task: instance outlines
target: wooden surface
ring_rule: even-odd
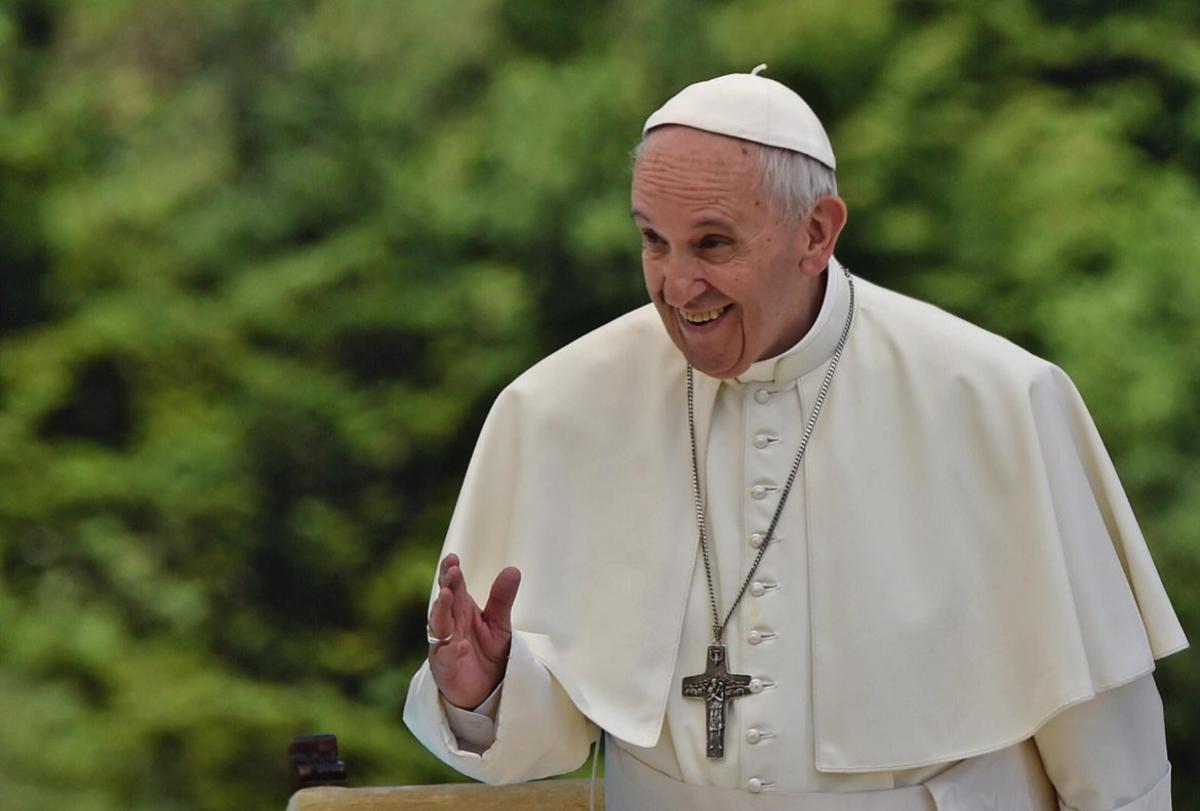
[[[478,809],[482,811],[541,811],[545,809],[563,809],[584,811],[589,808],[589,780],[550,780],[509,786],[488,786],[477,784],[450,784],[422,786],[349,788],[321,787],[303,789],[294,793],[286,811],[414,811],[419,808],[446,811],[453,809]],[[595,785],[595,808],[604,809],[603,781],[598,779]]]

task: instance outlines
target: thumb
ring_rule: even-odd
[[[484,621],[496,628],[507,633],[511,633],[511,609],[516,597],[521,578],[520,570],[512,565],[502,570],[493,582],[483,614]]]

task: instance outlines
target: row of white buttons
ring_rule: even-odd
[[[746,782],[746,787],[749,792],[757,794],[774,784],[757,777],[752,777]],[[751,496],[756,500],[763,500],[768,494],[777,491],[777,487],[759,484],[751,487]],[[760,432],[753,439],[753,446],[760,450],[775,442],[779,442],[779,438]],[[751,645],[758,645],[763,641],[777,636],[772,632],[763,632],[753,629],[746,638]],[[751,744],[756,744],[765,737],[770,737],[772,733],[767,733],[754,727],[746,731],[746,740]],[[774,588],[756,580],[749,588],[753,596],[762,596],[768,588]],[[771,393],[767,389],[761,388],[754,393],[754,399],[760,404],[765,404],[770,401]],[[751,680],[749,687],[751,693],[760,693],[766,685],[763,680],[755,678]],[[750,538],[750,545],[757,550],[764,543],[764,534],[755,532]]]

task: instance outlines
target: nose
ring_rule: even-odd
[[[683,307],[698,298],[708,287],[699,264],[692,257],[674,255],[663,259],[663,296],[666,303],[673,307]]]

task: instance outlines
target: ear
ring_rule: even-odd
[[[829,195],[818,200],[801,225],[808,245],[800,261],[801,272],[814,277],[825,270],[832,255],[838,238],[848,219],[848,210],[844,201],[836,195]]]

